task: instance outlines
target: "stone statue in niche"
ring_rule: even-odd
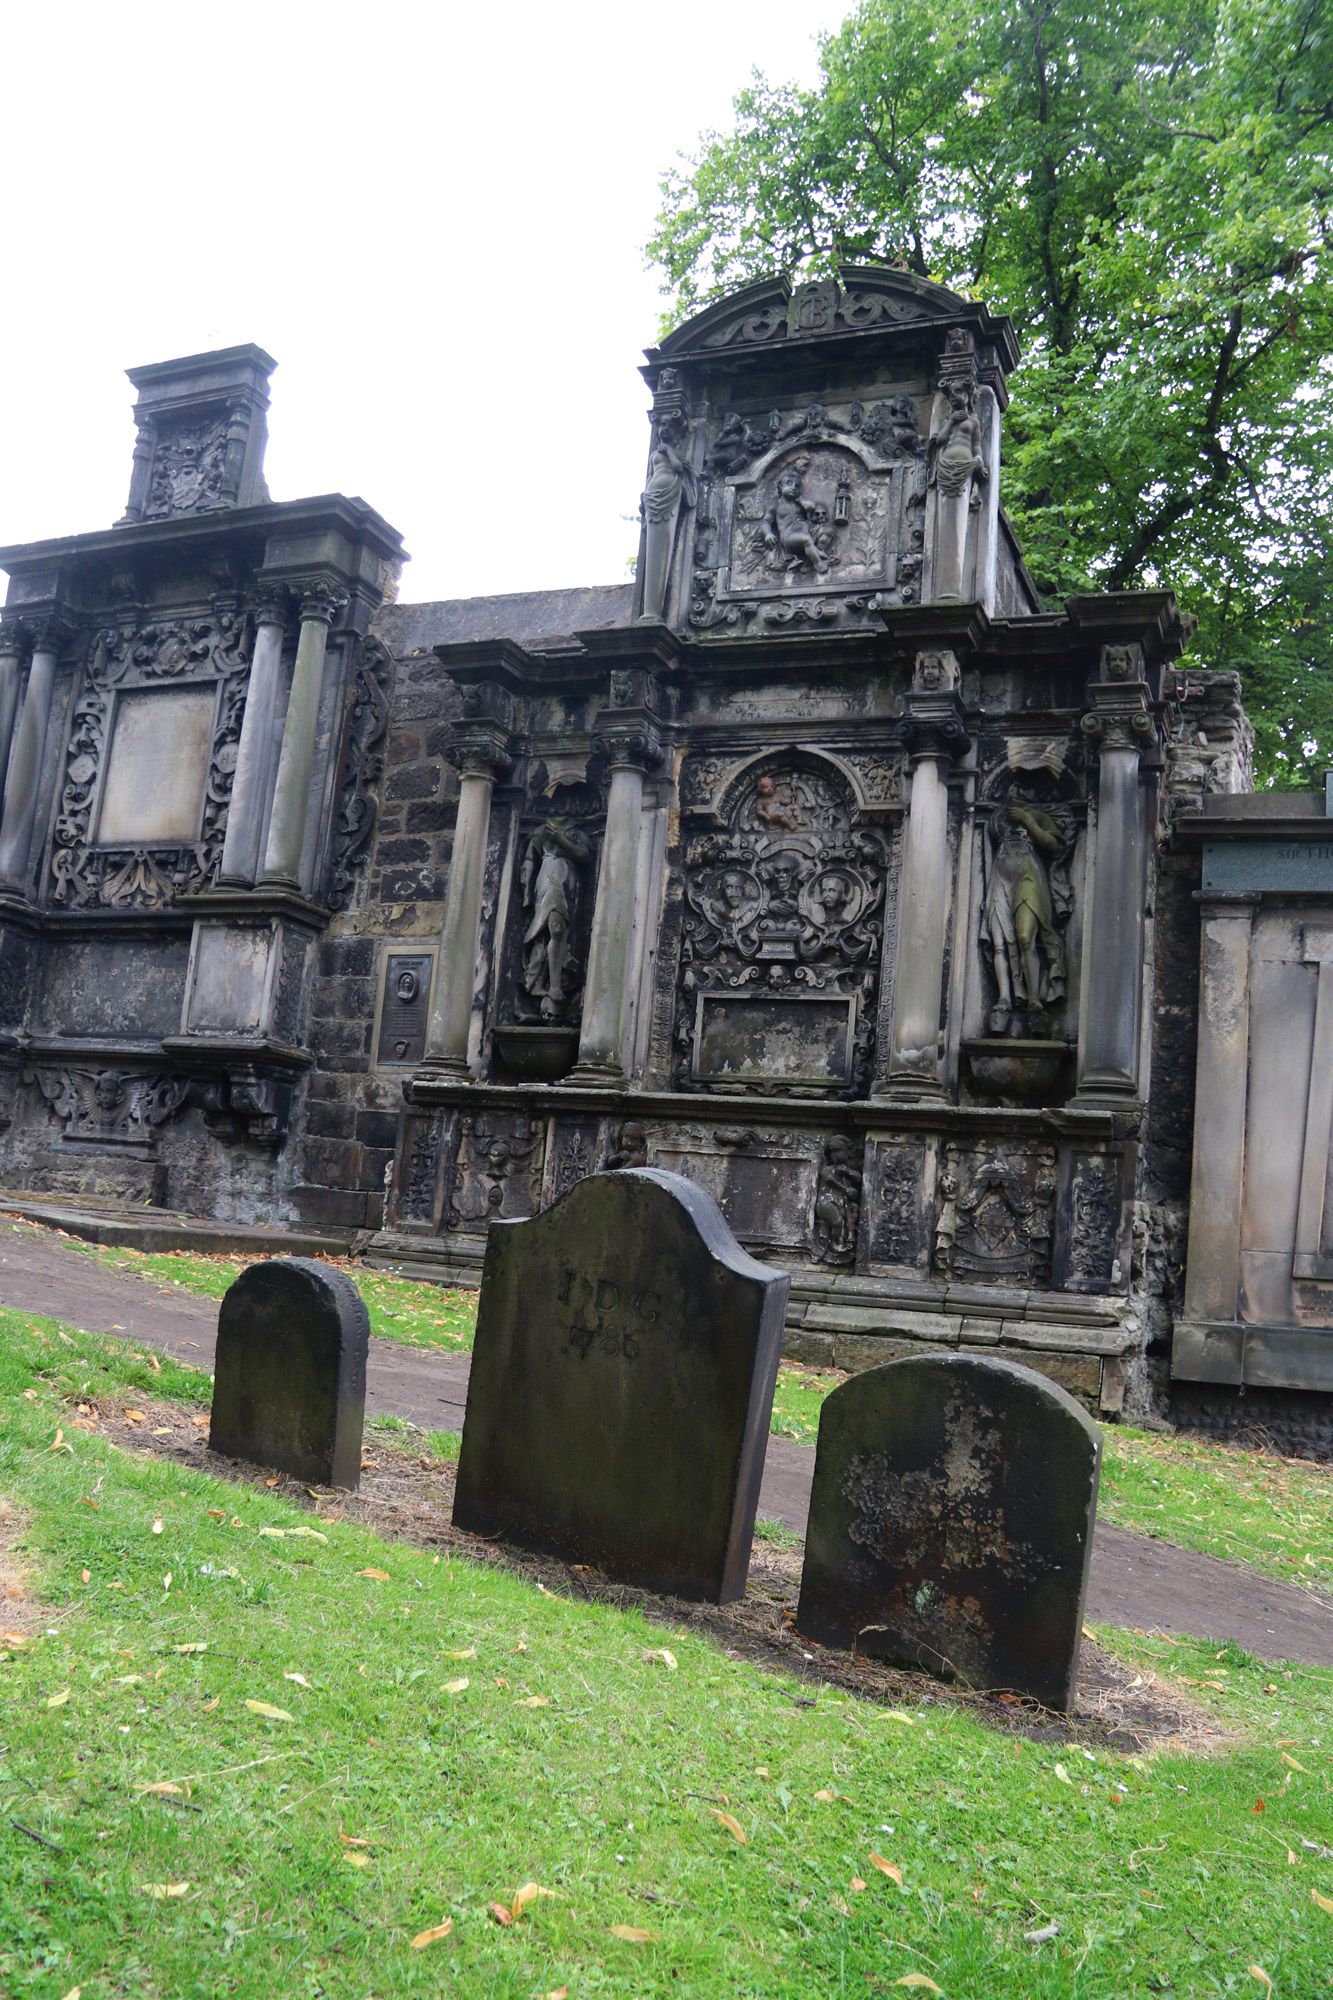
[[[645,572],[642,620],[660,623],[664,611],[669,567],[681,499],[693,507],[696,495],[694,475],[684,458],[685,418],[681,412],[674,412],[660,420],[641,503],[646,527]]]
[[[980,508],[979,486],[990,478],[982,453],[982,433],[973,390],[963,381],[950,382],[944,407],[937,406],[928,443],[928,481],[937,491],[936,597],[955,600],[961,596],[969,512]]]
[[[1056,896],[1052,881],[1052,866],[1064,857],[1067,841],[1055,816],[1034,806],[1011,802],[994,807],[988,825],[990,853],[987,886],[981,921],[983,951],[989,956],[998,993],[987,1022],[992,1035],[1026,1034],[1040,1038],[1051,1033],[1051,1009],[1064,999],[1066,983],[1064,942],[1056,927]],[[1069,885],[1066,877],[1056,879],[1067,917]]]
[[[850,1264],[854,1258],[861,1194],[861,1174],[858,1147],[846,1134],[836,1134],[826,1141],[815,1197],[812,1232],[815,1261],[841,1265]]]
[[[582,872],[593,857],[585,836],[570,822],[551,818],[533,835],[528,844],[521,876],[523,906],[528,918],[523,937],[523,989],[539,1003],[543,1020],[550,1022],[562,1021],[568,1010],[577,977],[571,946],[571,933],[578,909]]]

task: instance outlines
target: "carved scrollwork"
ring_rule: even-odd
[[[350,900],[358,862],[366,850],[377,814],[376,790],[383,765],[381,746],[388,724],[394,659],[381,641],[371,635],[361,642],[351,690],[340,767],[327,900],[333,910],[342,910]]]
[[[53,902],[73,908],[159,908],[215,883],[221,860],[248,682],[251,620],[247,612],[218,608],[207,615],[126,627],[108,626],[97,634],[83,684],[75,700],[52,853]],[[217,701],[203,789],[204,803],[200,837],[190,842],[168,841],[105,847],[93,841],[92,813],[107,755],[112,708],[118,693],[166,684],[216,687]]]

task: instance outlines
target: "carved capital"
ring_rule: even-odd
[[[611,770],[626,768],[646,772],[660,767],[665,760],[665,750],[651,728],[637,727],[622,729],[611,726],[605,728],[591,739],[592,754],[606,756]]]
[[[1095,751],[1130,750],[1141,753],[1149,749],[1156,740],[1156,726],[1148,705],[1149,690],[1144,682],[1118,679],[1093,683],[1089,687],[1090,710],[1081,717],[1080,727],[1088,748]]]
[[[300,615],[302,622],[313,621],[331,624],[339,611],[348,602],[345,593],[340,592],[336,585],[327,580],[322,579],[301,586]]]
[[[32,628],[34,654],[43,653],[58,657],[74,635],[77,628],[68,617],[60,613],[52,613],[37,621]]]
[[[21,621],[13,617],[9,617],[0,622],[0,656],[15,659],[21,658],[27,648],[27,633]]]
[[[285,627],[288,614],[288,592],[279,585],[262,589],[256,594],[253,604],[256,626],[273,625]]]
[[[932,689],[914,687],[907,697],[905,713],[897,728],[898,739],[914,760],[931,757],[955,760],[970,750],[971,742],[959,696],[953,688]],[[922,655],[917,662],[919,672],[922,660],[952,659],[953,655]]]
[[[446,753],[446,759],[456,767],[461,777],[480,777],[493,783],[506,776],[512,768],[508,730],[498,718],[479,716],[456,724],[453,741]]]

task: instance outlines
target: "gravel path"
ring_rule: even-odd
[[[1095,1621],[1237,1643],[1262,1658],[1333,1667],[1333,1601],[1312,1596],[1257,1571],[1097,1522],[1086,1614]],[[212,1369],[218,1307],[214,1301],[107,1269],[56,1236],[0,1222],[0,1304],[53,1317],[95,1333],[123,1333],[185,1362]],[[470,1357],[371,1339],[366,1414],[394,1414],[428,1429],[462,1431]],[[804,1534],[815,1452],[791,1440],[769,1437],[760,1505],[761,1515]]]

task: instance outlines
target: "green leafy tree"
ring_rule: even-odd
[[[664,270],[672,323],[704,302],[774,269],[824,271],[858,259],[900,263],[1012,314],[1025,351],[1006,424],[1005,499],[1044,595],[1169,583],[1200,620],[1194,651],[1201,664],[1241,669],[1260,728],[1260,781],[1302,785],[1332,757],[1333,557],[1326,516],[1333,493],[1333,313],[1328,266],[1333,203],[1333,0],[867,0],[822,47],[820,84],[809,92],[756,80],[736,100],[734,129],[704,136],[696,156],[669,175],[650,253]]]

